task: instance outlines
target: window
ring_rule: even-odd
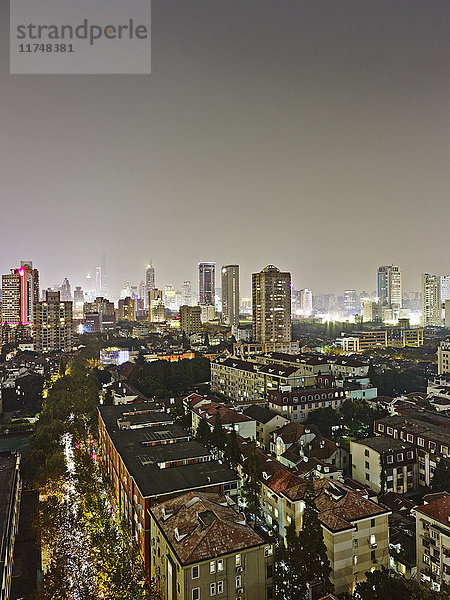
[[[368,457],[369,457],[370,454],[368,449],[365,449],[365,456]]]
[[[275,508],[274,511],[275,518],[278,518],[279,514],[279,512],[277,508]]]
[[[221,580],[217,582],[217,593],[219,594],[223,593],[223,580]]]
[[[273,565],[267,565],[266,570],[266,578],[269,579],[273,577]]]
[[[392,435],[393,434],[393,430],[392,427],[387,427],[387,433],[388,435]]]
[[[198,565],[196,565],[191,568],[192,573],[192,579],[198,578],[199,576],[199,567]]]
[[[371,534],[370,537],[370,545],[372,546],[376,544],[376,539],[374,534]]]
[[[429,443],[429,449],[433,452],[435,451],[436,447],[436,443],[431,441]]]
[[[382,424],[378,424],[378,431],[383,432],[384,430],[384,425]]]
[[[389,464],[393,463],[393,457],[392,455],[388,455],[386,458],[386,462]]]
[[[241,554],[236,554],[235,559],[235,563],[236,567],[242,566],[241,565]]]
[[[357,565],[358,561],[358,557],[359,556],[355,555],[353,557],[353,564],[356,565]]]
[[[368,481],[370,481],[370,474],[368,473],[365,474],[365,479]]]
[[[365,468],[368,469],[370,468],[369,462],[367,461],[365,461]]]
[[[200,588],[198,587],[192,589],[192,600],[200,600]]]
[[[212,596],[216,595],[216,583],[211,583],[210,586],[210,596]]]
[[[217,559],[217,570],[218,572],[222,572],[223,570],[223,559],[219,559],[218,561]]]
[[[407,457],[408,459],[412,459],[414,455],[413,451],[408,451],[407,453]]]
[[[417,437],[419,438],[417,438],[417,443],[418,445],[423,447],[424,445],[424,440],[425,439]]]
[[[375,561],[375,554],[376,554],[375,550],[372,550],[371,553],[371,560],[374,561]]]
[[[268,557],[272,555],[273,553],[273,547],[270,545],[265,547],[264,552],[265,557]]]
[[[354,548],[357,548],[358,546],[358,539],[354,539]]]
[[[398,455],[397,453],[397,460],[398,462],[402,462],[403,460],[403,453],[399,453]]]
[[[374,527],[375,527],[375,519],[373,519],[375,518],[371,519],[371,525],[369,526]]]
[[[236,589],[240,588],[242,583],[242,577],[241,575],[237,575],[236,578]]]
[[[211,574],[215,573],[216,568],[215,561],[211,561],[210,564],[210,572]]]
[[[411,434],[407,434],[407,441],[409,442],[413,442],[414,440],[414,436]]]

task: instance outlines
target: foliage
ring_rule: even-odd
[[[305,600],[307,596],[307,588],[305,574],[305,566],[302,562],[300,543],[299,537],[296,532],[294,521],[286,528],[286,540],[280,539],[277,545],[275,557],[274,585],[275,589],[275,600]]]
[[[259,502],[260,494],[260,484],[259,480],[262,472],[261,465],[256,448],[256,444],[252,442],[249,454],[243,465],[244,479],[242,489],[243,496],[246,502],[246,511],[252,518],[254,522],[260,515],[260,506]]]
[[[388,569],[384,568],[366,573],[366,581],[357,584],[353,598],[356,600],[385,600],[389,599],[402,600],[450,600],[450,592],[444,589],[440,592],[432,591],[428,585],[417,582],[413,580],[406,580],[404,577],[394,573],[390,574]]]
[[[447,458],[441,458],[436,467],[431,484],[431,488],[433,492],[437,492],[444,491],[450,492],[450,460]]]
[[[340,424],[340,417],[337,411],[330,407],[324,407],[310,412],[308,418],[308,423],[316,425],[319,429],[321,434],[325,437],[329,438],[332,437],[332,427]]]
[[[187,428],[191,426],[191,417],[189,411],[187,411],[182,399],[176,401],[174,408],[173,406],[170,411],[175,420],[179,422],[183,428]]]
[[[226,443],[226,433],[223,427],[219,410],[217,410],[215,418],[214,425],[212,432],[211,441],[213,446],[214,446],[220,450],[224,450]]]
[[[197,429],[196,434],[196,440],[200,443],[207,447],[211,446],[212,442],[212,436],[210,428],[208,424],[205,419],[200,419]]]
[[[239,463],[241,458],[241,454],[239,446],[237,440],[237,436],[236,432],[233,428],[228,434],[226,438],[225,451],[225,457],[228,463],[231,468],[235,468]]]

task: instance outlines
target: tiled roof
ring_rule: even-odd
[[[446,496],[425,505],[417,507],[416,510],[421,513],[426,515],[439,522],[449,526],[450,512],[450,495],[446,495]]]
[[[225,497],[214,494],[191,492],[159,504],[151,509],[153,516],[182,564],[188,564],[201,561],[264,544],[264,540],[251,528],[245,524],[245,516],[230,508]]]
[[[266,424],[274,418],[282,416],[280,414],[274,411],[268,409],[262,406],[252,405],[247,408],[243,411],[246,415],[255,420],[262,423]]]
[[[220,413],[221,422],[224,425],[243,422],[251,422],[253,419],[242,413],[215,402],[192,407],[192,411],[211,424],[214,425],[218,413]]]
[[[316,435],[320,435],[318,428],[314,424],[308,425],[303,425],[299,423],[291,422],[286,424],[282,427],[276,431],[276,435],[282,439],[285,444],[292,444],[296,442],[300,437],[306,433],[313,433]]]

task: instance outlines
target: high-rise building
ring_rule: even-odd
[[[34,321],[34,311],[35,305],[39,300],[39,274],[38,270],[33,268],[31,261],[21,261],[21,266],[15,269],[11,269],[11,274],[2,276],[2,316],[1,320],[2,324],[7,324],[13,326],[21,325],[32,326]]]
[[[431,326],[442,326],[441,292],[441,279],[439,275],[426,274],[422,274],[422,323],[424,327]]]
[[[121,321],[128,321],[135,322],[137,318],[137,302],[136,298],[127,297],[127,298],[119,300],[118,305],[117,318]]]
[[[400,309],[402,306],[402,284],[401,271],[400,267],[392,265],[378,267],[377,277],[378,295],[380,305],[395,309]]]
[[[73,310],[73,314],[74,318],[78,318],[79,319],[83,317],[84,297],[84,293],[80,286],[77,286],[74,290]]]
[[[65,278],[62,284],[59,289],[62,301],[70,301],[72,300],[71,287],[70,283],[68,279],[69,278]]]
[[[148,302],[149,300],[149,291],[155,289],[155,271],[153,266],[150,262],[147,266],[145,274],[145,291],[144,295],[145,303],[145,308],[149,308]]]
[[[193,306],[181,305],[180,308],[180,329],[186,333],[184,334],[189,335],[200,332],[201,328],[201,306]]]
[[[184,281],[182,285],[181,292],[181,305],[190,306],[194,305],[193,304],[192,291],[192,286],[190,281]]]
[[[260,343],[275,342],[286,342],[291,340],[291,274],[287,272],[281,272],[276,266],[270,265],[258,273],[252,274],[252,300],[253,322],[253,340]]]
[[[166,308],[172,311],[177,311],[179,308],[179,296],[176,291],[173,285],[166,285],[164,291],[164,304]]]
[[[199,262],[198,266],[199,268],[199,304],[215,305],[215,262]]]
[[[165,321],[165,317],[163,295],[162,291],[157,289],[149,290],[149,322],[154,323],[160,323]]]
[[[69,353],[72,349],[72,323],[73,309],[71,301],[61,301],[60,292],[47,291],[45,300],[36,303],[35,327],[35,350],[39,352],[60,351]]]
[[[344,290],[344,310],[351,312],[352,311],[356,311],[361,309],[361,305],[358,294],[353,288],[349,290]]]
[[[222,267],[222,314],[226,323],[231,326],[233,335],[237,335],[237,329],[239,325],[239,302],[240,298],[239,289],[239,265],[227,265]]]

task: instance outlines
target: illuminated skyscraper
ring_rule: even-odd
[[[377,275],[378,296],[380,305],[395,309],[400,309],[402,306],[402,283],[400,267],[392,265],[378,267]]]
[[[184,281],[182,285],[181,292],[181,305],[190,306],[192,306],[193,302],[192,297],[192,289],[191,282],[189,281]]]
[[[154,323],[160,323],[165,321],[165,316],[163,296],[162,290],[154,289],[149,291],[149,322]]]
[[[144,296],[145,304],[145,308],[148,308],[149,294],[150,290],[155,290],[155,271],[153,266],[150,262],[147,266],[145,274],[145,292]]]
[[[240,298],[239,291],[239,265],[227,265],[222,267],[222,314],[226,323],[231,326],[233,335],[237,335],[237,329],[239,325],[239,302]]]
[[[34,321],[34,310],[36,302],[39,300],[39,274],[38,270],[33,268],[31,261],[21,261],[21,266],[15,269],[11,269],[11,274],[2,276],[2,324],[8,324],[13,326],[20,325],[32,326]]]
[[[252,274],[252,299],[253,321],[253,340],[260,343],[275,342],[286,342],[291,341],[291,273],[283,272],[273,265],[269,265],[260,272]]]
[[[441,279],[439,275],[423,274],[422,277],[422,323],[424,327],[429,326],[442,326],[441,289]]]
[[[198,266],[199,268],[199,304],[215,305],[215,262],[199,262]]]

